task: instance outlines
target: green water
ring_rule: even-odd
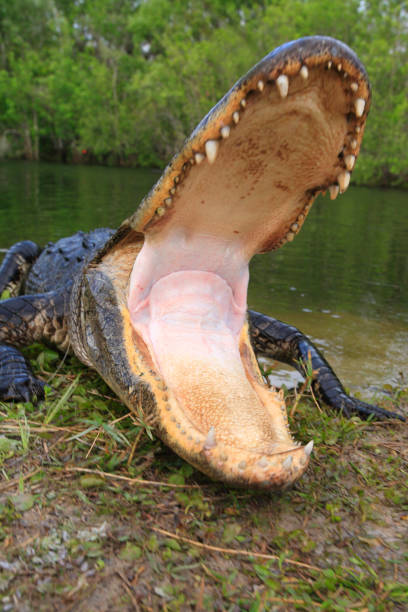
[[[311,336],[322,349],[346,385],[353,390],[360,389],[367,397],[386,384],[397,382],[401,372],[408,380],[408,191],[352,188],[333,203],[327,196],[316,201],[300,235],[278,252],[255,257],[251,265],[251,279],[248,301],[250,307],[292,323]],[[87,230],[100,226],[115,227],[132,212],[159,175],[157,171],[94,167],[77,167],[58,165],[8,162],[0,164],[0,247],[4,248],[19,240],[30,239],[42,244],[70,234],[80,229]],[[276,374],[282,381],[282,370]]]

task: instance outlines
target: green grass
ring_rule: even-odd
[[[407,425],[402,423],[364,423],[357,418],[345,419],[317,406],[312,399],[287,395],[289,410],[295,406],[291,427],[301,442],[316,441],[311,464],[301,481],[292,489],[281,494],[232,489],[210,481],[163,446],[139,417],[129,412],[96,375],[69,356],[62,364],[58,354],[39,345],[27,351],[36,372],[52,386],[42,404],[0,404],[0,536],[1,540],[0,607],[5,610],[249,610],[284,610],[377,611],[406,610],[408,603],[406,576],[408,549]],[[408,389],[403,386],[388,390],[393,403],[407,409]],[[391,400],[382,405],[391,409]]]

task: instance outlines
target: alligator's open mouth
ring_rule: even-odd
[[[295,238],[317,194],[328,189],[332,200],[347,188],[360,144],[370,97],[366,73],[351,49],[331,38],[313,37],[285,45],[266,57],[245,76],[202,121],[135,215],[128,221],[135,231],[144,233],[144,244],[134,263],[130,281],[128,304],[135,344],[158,384],[159,435],[179,454],[211,476],[235,484],[249,484],[268,487],[289,485],[305,471],[312,445],[301,446],[293,440],[288,428],[283,396],[264,385],[249,342],[245,317],[249,261],[254,254],[274,249]]]

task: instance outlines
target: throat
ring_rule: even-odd
[[[225,280],[213,272],[198,270],[183,270],[167,274],[152,284],[146,297],[137,301],[131,296],[129,301],[133,327],[142,337],[146,345],[151,347],[152,356],[159,371],[165,376],[168,369],[167,361],[172,361],[171,354],[178,354],[180,363],[184,360],[188,363],[198,358],[214,362],[219,367],[224,360],[228,359],[233,346],[238,347],[239,336],[245,320],[246,300],[241,299],[239,303],[235,300],[233,290]],[[242,289],[239,293],[242,299]]]

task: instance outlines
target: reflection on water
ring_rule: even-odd
[[[350,188],[348,192],[332,203],[327,196],[316,201],[303,229],[295,241],[276,252],[256,257],[251,264],[251,278],[248,302],[252,308],[296,325],[316,341],[348,387],[363,389],[366,396],[380,388],[384,383],[395,382],[401,371],[408,379],[408,193],[404,191]],[[5,247],[20,239],[31,239],[42,244],[70,234],[80,229],[87,230],[100,226],[114,227],[133,212],[140,201],[158,177],[158,171],[8,162],[0,164],[0,247]]]

